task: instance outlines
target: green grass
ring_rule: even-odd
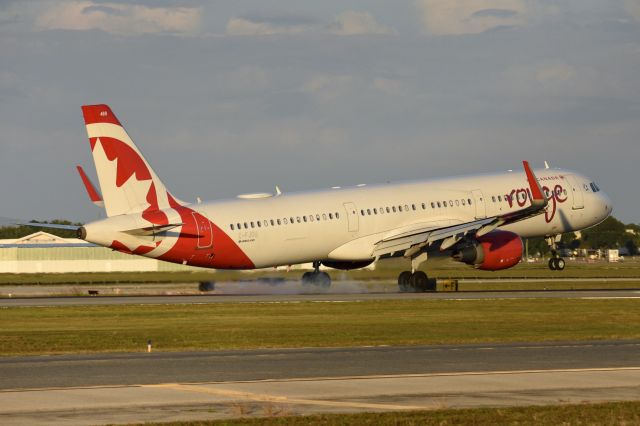
[[[371,425],[389,426],[404,425],[442,426],[463,425],[510,425],[527,426],[564,425],[568,426],[579,425],[640,425],[640,402],[614,402],[612,403],[498,408],[455,409],[401,412],[343,414],[325,414],[306,416],[292,416],[260,418],[246,418],[230,420],[159,423],[144,423],[148,425],[193,426],[252,425],[279,426],[283,425],[300,426],[315,425],[326,426]]]
[[[303,302],[299,303],[246,303],[194,305],[147,305],[48,307],[15,307],[0,309],[0,355],[119,351],[137,351],[145,349],[147,339],[152,339],[157,350],[167,351],[221,349],[302,347],[338,347],[372,345],[454,344],[460,343],[615,339],[640,339],[640,311],[637,300],[524,299],[515,300],[411,300],[334,303]]]

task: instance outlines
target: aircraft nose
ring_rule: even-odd
[[[609,216],[612,213],[613,207],[611,199],[603,192],[598,193],[600,200],[600,205],[604,210],[604,216],[605,218]]]

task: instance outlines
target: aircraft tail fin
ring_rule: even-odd
[[[126,214],[147,211],[149,212],[169,208],[171,204],[180,203],[169,192],[136,146],[112,111],[106,104],[81,106],[83,113],[106,213],[108,217]]]

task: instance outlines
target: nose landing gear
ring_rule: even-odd
[[[548,263],[549,269],[554,270],[561,271],[565,269],[565,260],[558,254],[557,247],[559,241],[560,243],[561,235],[559,234],[557,235],[553,235],[546,238],[546,241],[551,251],[552,256]]]
[[[565,260],[559,256],[556,251],[556,253],[553,253],[553,257],[549,260],[548,264],[550,270],[556,270],[561,271],[565,269]]]
[[[313,286],[321,288],[329,288],[331,285],[331,279],[328,273],[319,271],[320,263],[319,261],[313,262],[314,271],[309,272],[305,272],[302,277],[302,286],[309,287]]]

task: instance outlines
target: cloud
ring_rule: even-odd
[[[521,26],[525,24],[525,17],[527,10],[524,0],[417,0],[416,4],[420,12],[424,30],[430,33],[440,35],[453,35],[481,33],[495,28]]]
[[[244,15],[240,17],[234,17],[229,20],[226,27],[226,33],[230,35],[245,36],[255,36],[281,34],[290,34],[301,33],[315,29],[315,21],[307,17],[298,15],[290,14],[258,13]]]
[[[334,21],[329,26],[329,31],[335,34],[344,35],[373,34],[391,34],[395,32],[392,29],[383,25],[379,24],[371,14],[367,12],[360,12],[348,10],[337,16]]]
[[[81,2],[63,3],[57,4],[47,9],[36,18],[35,27],[41,30],[63,29],[68,30],[89,30],[96,29],[115,34],[126,35],[153,33],[187,34],[196,32],[199,28],[201,19],[201,10],[194,7],[151,7],[139,4],[128,4],[112,2],[79,1]]]
[[[238,17],[234,17],[229,20],[226,27],[227,35],[248,36],[259,36],[281,34],[296,34],[312,32],[321,33],[330,33],[340,35],[385,34],[395,34],[392,28],[379,24],[369,12],[360,12],[349,10],[341,13],[329,24],[321,25],[313,19],[304,16],[287,14],[249,14]]]

